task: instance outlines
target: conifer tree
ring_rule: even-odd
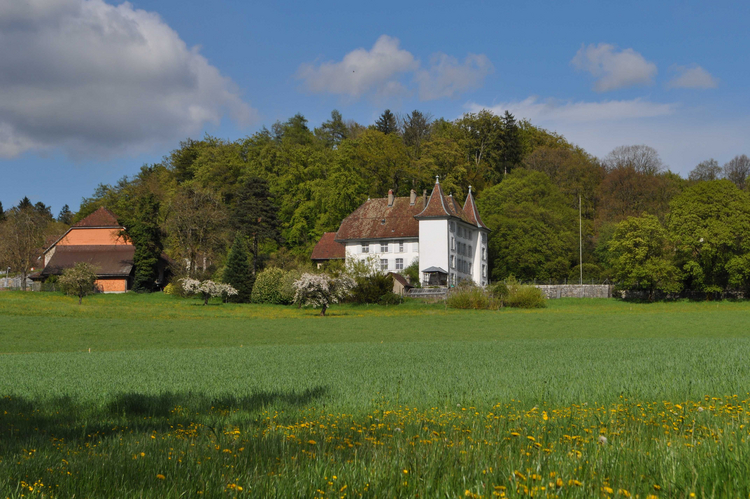
[[[233,225],[245,235],[251,238],[253,243],[252,248],[253,260],[252,273],[256,274],[259,248],[259,242],[270,239],[280,242],[281,238],[279,230],[280,224],[277,217],[277,209],[271,201],[267,180],[257,177],[248,177],[237,194],[237,198],[232,217]]]
[[[4,210],[2,204],[2,202],[0,202],[0,223],[2,223],[5,219],[6,218]]]
[[[163,250],[162,233],[158,223],[158,217],[160,204],[154,195],[150,193],[140,198],[134,217],[122,221],[126,229],[122,232],[126,239],[132,242],[135,247],[134,259],[135,273],[133,285],[133,290],[139,292],[154,291],[158,272],[157,266],[160,256]]]
[[[70,211],[69,207],[66,203],[62,208],[58,216],[57,221],[63,223],[67,225],[71,225],[73,217],[73,213]]]
[[[236,289],[238,293],[230,298],[231,301],[243,303],[249,303],[254,282],[254,277],[249,262],[249,255],[246,244],[246,237],[239,231],[235,234],[235,239],[228,255],[223,281]]]
[[[397,120],[394,114],[387,108],[380,117],[375,123],[375,128],[379,131],[385,134],[396,133],[398,130],[398,125]]]

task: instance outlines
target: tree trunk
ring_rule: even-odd
[[[204,293],[203,295],[204,301],[204,306],[208,304],[208,299],[209,301],[210,295],[208,293]]]
[[[257,255],[258,251],[258,241],[257,232],[255,232],[253,236],[254,237],[253,248],[253,275],[256,275]]]
[[[22,273],[21,287],[22,291],[26,291],[26,279],[27,273],[26,275],[26,270],[23,270]]]
[[[323,305],[322,308],[320,315],[321,316],[325,316],[326,308],[327,310],[327,305]]]
[[[79,305],[83,304],[82,303],[82,295],[79,295]]]

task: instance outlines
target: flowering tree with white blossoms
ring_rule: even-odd
[[[338,303],[349,295],[356,284],[354,280],[347,275],[343,274],[337,278],[333,278],[325,274],[317,274],[305,273],[293,284],[295,291],[294,302],[304,306],[321,307],[321,316],[325,316],[326,309],[332,304]]]
[[[208,301],[211,297],[224,296],[232,296],[238,294],[238,291],[229,284],[217,283],[211,280],[200,281],[190,278],[183,278],[181,280],[184,290],[190,294],[201,294],[204,300],[204,305],[207,305]]]

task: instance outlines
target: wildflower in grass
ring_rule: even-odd
[[[165,475],[161,474],[157,474],[156,477],[157,479],[161,480],[165,480]]]
[[[654,484],[653,487],[655,491],[659,491],[661,490],[661,486],[657,485],[659,484]]]
[[[603,435],[599,435],[598,440],[599,444],[604,445],[606,445],[608,442],[607,438]]]

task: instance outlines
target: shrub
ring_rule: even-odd
[[[181,295],[180,290],[182,289],[178,289],[173,283],[169,283],[168,285],[163,288],[163,293],[169,295]]]
[[[484,309],[497,310],[500,306],[500,301],[488,291],[473,285],[461,285],[450,290],[447,299],[447,306],[452,308],[463,309],[473,309],[477,310]]]
[[[356,285],[352,292],[351,301],[358,304],[379,303],[381,298],[388,293],[392,293],[393,287],[393,278],[389,275],[380,273],[376,273],[368,276],[360,276],[355,279]]]
[[[270,267],[257,274],[253,288],[251,298],[252,303],[275,304],[285,304],[285,297],[282,289],[285,272],[279,268]]]
[[[402,304],[404,300],[403,296],[396,294],[390,291],[383,295],[382,295],[378,301],[382,305],[397,305]]]
[[[507,297],[504,300],[504,304],[510,307],[519,308],[542,308],[546,307],[546,297],[540,289],[533,286],[520,284],[511,276],[506,284],[508,291]]]
[[[280,290],[281,298],[283,304],[290,304],[294,302],[294,298],[296,291],[293,284],[302,277],[303,272],[297,269],[293,269],[288,271],[287,271],[281,281],[281,286]]]
[[[408,278],[411,285],[417,288],[421,287],[421,283],[419,271],[419,262],[416,258],[412,263],[401,272],[404,276]]]

